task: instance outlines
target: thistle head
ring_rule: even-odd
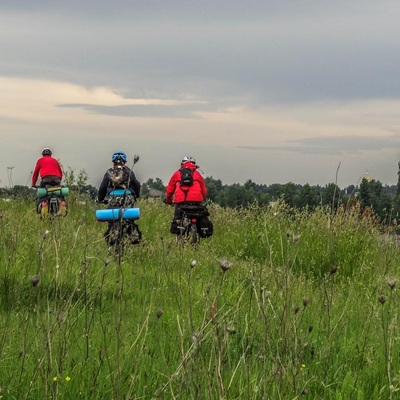
[[[30,281],[31,281],[32,286],[36,287],[39,283],[40,282],[40,278],[39,275],[33,275],[35,276],[31,277]]]
[[[398,280],[396,279],[398,278],[390,278],[392,279],[388,279],[387,283],[391,290],[393,290],[394,289],[396,285]]]
[[[233,267],[233,263],[226,260],[220,260],[219,263],[220,268],[221,268],[224,273],[229,270]]]

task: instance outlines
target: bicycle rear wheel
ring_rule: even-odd
[[[196,223],[194,222],[192,222],[190,226],[190,230],[189,234],[190,236],[190,240],[191,244],[195,245],[199,243],[200,239],[200,236],[198,232]]]

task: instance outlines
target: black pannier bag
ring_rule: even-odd
[[[196,218],[205,217],[209,216],[209,213],[206,207],[200,204],[185,204],[180,206],[180,209],[183,214],[183,212],[190,218]]]
[[[178,226],[178,222],[177,220],[173,220],[171,223],[170,229],[170,233],[175,234],[180,234],[180,231]]]
[[[204,217],[200,217],[197,221],[197,224],[198,232],[201,238],[207,238],[213,235],[213,224],[211,220],[206,216],[202,216]]]
[[[192,204],[188,205],[182,205],[181,210],[187,214],[189,218],[192,217],[197,219],[197,227],[200,238],[205,238],[209,237],[213,235],[213,223],[209,220],[208,216],[210,215],[207,209],[204,205],[198,204]]]
[[[181,216],[185,213],[189,218],[196,218],[197,222],[197,227],[199,234],[200,238],[205,238],[209,237],[213,235],[213,223],[208,219],[209,213],[207,209],[204,205],[198,204],[182,204],[179,209]],[[170,232],[174,234],[180,234],[179,225],[181,221],[179,220],[173,220],[171,223]]]

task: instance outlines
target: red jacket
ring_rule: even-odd
[[[186,201],[191,202],[200,202],[204,200],[206,196],[207,192],[205,182],[201,174],[197,171],[197,167],[191,162],[187,162],[181,168],[188,168],[193,169],[193,185],[189,187],[185,198],[185,192],[181,189],[180,185],[181,175],[180,170],[175,171],[171,177],[167,186],[166,191],[166,202],[170,204],[172,203],[181,203]]]
[[[32,187],[36,186],[37,180],[40,173],[40,178],[43,178],[50,175],[59,177],[61,180],[63,175],[61,167],[58,161],[54,158],[50,156],[44,156],[38,159],[33,173],[32,180]]]

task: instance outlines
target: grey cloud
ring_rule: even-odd
[[[400,98],[400,86],[393,83],[400,60],[400,26],[396,20],[400,10],[400,3],[365,1],[362,6],[342,1],[331,3],[305,5],[305,3],[257,1],[245,3],[241,1],[200,2],[160,1],[110,2],[50,1],[24,2],[24,7],[18,8],[18,2],[4,1],[0,7],[8,12],[3,16],[2,25],[6,34],[0,38],[0,49],[3,61],[0,65],[0,74],[13,75],[28,75],[50,79],[63,79],[86,86],[106,85],[124,89],[129,92],[164,92],[166,97],[183,97],[188,93],[201,96],[205,93],[210,97],[237,104],[246,96],[246,101],[261,104],[313,101],[323,99],[353,99],[383,97]]]
[[[199,112],[208,110],[210,106],[202,104],[174,105],[127,105],[107,106],[88,104],[61,104],[57,107],[66,108],[79,108],[87,111],[91,113],[112,116],[137,117],[169,118],[201,119]]]
[[[63,104],[59,106],[84,109],[91,113],[119,116],[138,117],[186,118],[191,126],[201,132],[204,124],[198,120],[200,111],[220,111],[227,107],[239,105],[260,115],[268,106],[307,103],[326,100],[325,104],[343,104],[342,99],[372,100],[400,98],[400,87],[397,83],[398,67],[400,60],[400,3],[393,0],[338,0],[334,2],[313,1],[229,0],[134,0],[122,0],[115,2],[108,0],[42,0],[28,1],[0,0],[0,21],[2,32],[0,36],[0,75],[42,79],[76,84],[88,89],[100,86],[110,88],[127,98],[200,99],[208,103],[179,106],[140,106],[122,105],[111,107],[88,104]],[[364,172],[363,150],[374,154],[375,168],[396,182],[399,137],[395,129],[399,126],[397,116],[383,115],[381,106],[378,111],[379,120],[370,113],[365,116],[365,126],[397,134],[383,138],[355,137],[327,137],[290,141],[276,147],[250,147],[252,165],[257,158],[262,181],[295,180],[312,173],[321,184],[325,181],[324,172],[336,169],[337,154],[351,161],[351,173],[357,159]],[[29,132],[29,137],[17,144],[26,143],[24,154],[30,156],[35,143],[57,139],[57,143],[67,163],[89,168],[93,175],[97,170],[93,165],[100,161],[76,158],[76,148],[66,149],[74,142],[70,137],[60,144],[60,134],[54,135],[57,121],[52,121],[51,126],[40,125],[38,119],[14,120],[5,135],[3,127],[0,135],[14,138],[17,131]],[[250,159],[248,152],[225,145],[211,154],[207,142],[201,155],[205,165],[215,163],[210,173],[225,180],[248,179],[246,166],[237,161]],[[329,133],[340,118],[339,133],[347,123],[350,135],[354,123],[360,129],[359,113],[341,113],[334,109],[328,115]],[[159,158],[191,153],[195,144],[182,145],[165,138]],[[154,163],[154,142],[150,135],[143,135],[143,144],[135,137],[131,148],[148,149],[148,168],[156,175],[159,168]],[[294,107],[286,108],[282,105],[276,119],[290,121]],[[115,149],[115,137],[107,133],[101,139],[103,148]],[[288,152],[300,167],[285,171]],[[313,115],[307,114],[300,122],[315,124]],[[58,132],[68,131],[68,121],[63,121]],[[222,152],[226,161],[225,171],[221,170],[220,156]],[[254,129],[255,124],[238,126],[245,131]],[[230,129],[222,121],[215,129]],[[1,117],[2,126],[11,121]],[[146,171],[144,154],[141,168]],[[270,171],[271,177],[263,176],[265,170]],[[319,121],[318,106],[314,118]],[[153,132],[150,122],[146,132]],[[263,151],[271,153],[266,158]],[[315,171],[315,161],[320,167]]]
[[[276,2],[261,0],[253,0],[249,3],[238,0],[223,1],[205,0],[200,2],[193,0],[187,0],[183,3],[179,0],[156,0],[152,1],[144,0],[122,0],[117,3],[106,0],[96,0],[95,4],[91,1],[73,0],[66,2],[62,0],[37,0],[33,2],[17,2],[13,0],[2,0],[1,9],[9,11],[18,11],[37,12],[49,14],[59,13],[82,16],[82,18],[90,16],[96,17],[122,15],[133,14],[145,18],[154,19],[154,15],[160,15],[160,18],[176,18],[189,17],[197,19],[222,20],[241,19],[245,16],[260,16],[260,11],[267,12],[271,18],[283,13],[294,12],[307,14],[306,7],[295,2],[291,2],[280,4]],[[329,3],[321,7],[317,4],[312,7],[326,12],[331,8]],[[85,15],[85,11],[91,14]],[[336,4],[341,2],[337,0]]]
[[[195,0],[187,0],[183,2],[179,0],[155,0],[151,1],[143,0],[111,2],[107,0],[98,0],[94,2],[87,0],[40,0],[21,2],[13,0],[1,0],[1,7],[3,11],[36,13],[51,15],[63,14],[83,19],[118,17],[132,21],[132,16],[135,20],[174,19],[188,18],[195,20],[217,21],[222,22],[231,21],[235,23],[251,17],[253,22],[258,20],[273,21],[283,17],[291,21],[296,20],[298,16],[306,19],[315,17],[320,18],[327,15],[335,17],[345,14],[350,15],[356,14],[360,16],[374,8],[389,9],[388,4],[380,5],[373,0],[355,1],[350,3],[346,0],[339,0],[329,3],[314,2],[302,3],[295,1],[280,2],[260,0],[254,0],[247,2],[240,0],[204,0],[200,2]],[[394,1],[390,5],[395,5]]]
[[[277,146],[241,146],[240,148],[247,150],[275,152],[288,152],[306,154],[335,155],[354,154],[359,154],[365,151],[378,151],[387,149],[400,148],[400,134],[395,134],[384,139],[380,137],[338,136],[318,137],[287,141],[287,145]]]

